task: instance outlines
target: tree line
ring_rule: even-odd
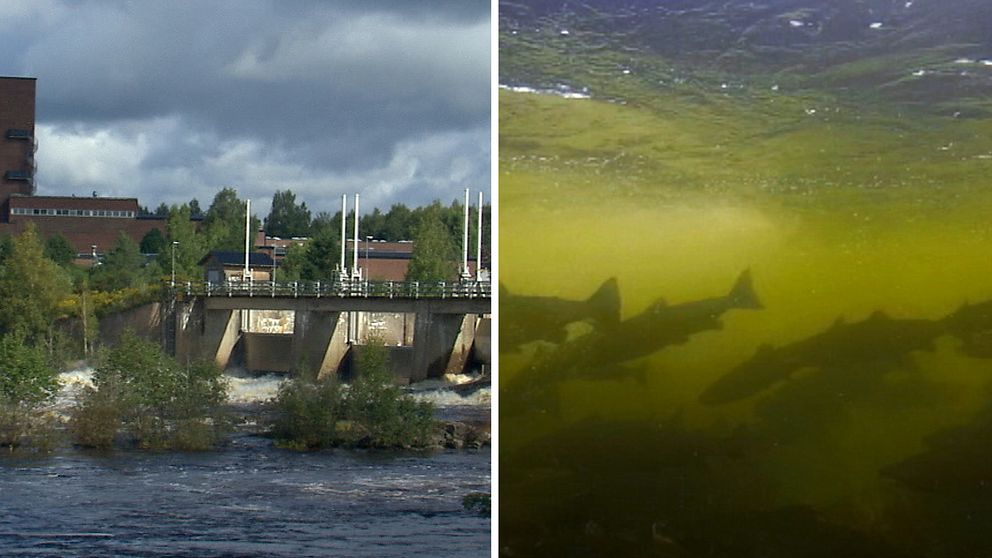
[[[184,204],[168,206],[163,203],[153,212],[143,209],[143,213],[166,218],[165,233],[152,229],[140,243],[139,253],[159,255],[160,267],[171,271],[172,242],[176,241],[176,274],[183,280],[195,280],[201,275],[197,263],[202,256],[212,250],[243,251],[245,214],[245,203],[233,188],[225,188],[218,193],[207,210],[203,212],[197,199]],[[400,203],[394,204],[384,213],[378,208],[360,217],[360,236],[389,241],[414,240],[414,253],[408,280],[427,281],[453,280],[457,277],[464,223],[464,204],[456,199],[447,206],[438,201],[425,206],[410,208]],[[266,235],[285,239],[308,238],[304,246],[294,245],[290,247],[279,271],[279,281],[332,281],[340,253],[341,211],[311,213],[305,201],[298,202],[294,193],[289,189],[275,192],[269,215],[263,220],[252,218],[252,230],[264,229]],[[491,223],[491,205],[483,205],[483,262],[490,261]],[[469,231],[470,255],[475,256],[477,237],[477,208],[472,207]],[[347,237],[351,238],[354,214],[352,210],[348,215]],[[163,255],[170,258],[167,267],[162,265]]]
[[[394,241],[413,240],[422,221],[432,213],[443,223],[453,238],[461,239],[464,221],[464,203],[456,199],[446,206],[437,201],[429,205],[411,208],[401,203],[393,204],[385,213],[377,207],[361,216],[361,237],[370,236],[378,240]],[[262,222],[266,235],[285,239],[311,236],[327,228],[339,231],[341,223],[341,211],[312,213],[304,200],[298,203],[295,193],[288,189],[275,192],[268,216]],[[229,188],[221,191],[222,200],[215,199],[206,213],[201,210],[199,201],[194,198],[184,205],[188,208],[190,217],[194,219],[209,219],[219,202],[226,207],[231,200],[231,193],[236,199],[236,192]],[[491,204],[483,204],[483,251],[489,245],[491,226]],[[153,212],[146,207],[141,208],[140,215],[168,218],[178,206],[169,206],[163,202]],[[471,246],[475,246],[477,226],[477,207],[472,204],[470,228]],[[349,223],[355,214],[352,210],[348,215]]]

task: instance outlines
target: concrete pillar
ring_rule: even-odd
[[[416,318],[416,313],[408,313],[403,313],[403,346],[412,346],[414,338]]]
[[[289,356],[293,370],[308,377],[324,378],[336,372],[349,347],[347,343],[347,313],[337,312],[324,312],[301,310],[295,316],[293,339]]]
[[[492,319],[488,315],[479,319],[475,334],[473,349],[473,359],[491,368],[492,360],[492,343],[491,339]]]
[[[173,311],[174,315],[173,331],[175,352],[176,358],[181,362],[188,362],[197,358],[198,354],[199,341],[201,336],[203,317],[203,303],[194,298],[190,299],[178,300]]]
[[[346,325],[347,319],[344,313],[340,313],[337,322],[332,333],[325,352],[320,367],[317,371],[317,378],[322,379],[338,372],[344,359],[351,347],[348,343]]]
[[[451,356],[453,349],[465,322],[465,316],[457,314],[435,314],[426,308],[418,313],[415,324],[414,333],[414,367],[411,373],[411,381],[418,381],[429,378],[436,378],[442,376],[448,369]]]
[[[462,316],[462,322],[456,337],[452,344],[451,352],[444,373],[459,374],[465,371],[470,358],[478,322],[478,316],[473,314]]]
[[[206,310],[204,314],[204,327],[200,355],[205,358],[211,359],[222,369],[227,368],[231,355],[240,335],[240,312],[231,310]]]

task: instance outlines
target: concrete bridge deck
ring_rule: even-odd
[[[302,372],[320,377],[338,373],[353,347],[363,343],[356,336],[357,315],[365,313],[394,313],[414,316],[412,346],[391,348],[397,374],[410,382],[451,372],[462,372],[471,358],[488,363],[491,357],[489,315],[491,311],[491,290],[488,282],[465,282],[429,284],[357,281],[344,283],[261,283],[187,284],[176,287],[171,320],[165,320],[175,354],[181,358],[207,358],[226,368],[237,343],[249,344],[248,354],[264,355],[264,362],[281,362],[286,371]],[[257,310],[293,311],[293,333],[284,335],[253,336],[248,330],[245,314]]]

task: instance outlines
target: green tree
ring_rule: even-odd
[[[392,241],[407,240],[412,240],[414,233],[414,218],[413,214],[409,208],[402,204],[394,204],[386,214],[383,229],[381,233],[383,239]]]
[[[59,233],[55,233],[46,240],[43,254],[46,257],[63,267],[72,263],[76,256],[76,251],[65,236]]]
[[[306,236],[310,234],[311,214],[305,203],[296,204],[295,194],[289,189],[285,191],[276,191],[273,197],[271,209],[269,214],[265,221],[265,230],[268,235],[286,238]]]
[[[386,216],[376,206],[373,211],[362,216],[360,225],[362,240],[366,236],[371,236],[376,239],[384,239]]]
[[[28,343],[22,331],[0,335],[0,414],[0,446],[8,446],[12,452],[15,447],[29,446],[33,449],[50,449],[56,441],[56,426],[54,418],[43,409],[41,404],[50,400],[58,389],[57,374],[41,345]]]
[[[8,234],[3,234],[5,235],[0,235],[0,266],[2,266],[13,250],[13,240],[12,236]]]
[[[379,447],[422,446],[427,445],[433,425],[433,408],[430,403],[417,401],[402,392],[395,382],[388,361],[388,350],[381,339],[371,336],[361,348],[358,358],[358,376],[350,386],[345,403],[345,417],[359,424],[368,435],[368,445]]]
[[[202,280],[202,274],[197,264],[207,252],[208,248],[205,237],[198,231],[195,225],[191,220],[191,207],[185,204],[180,206],[173,206],[166,221],[166,228],[169,252],[169,258],[168,265],[163,265],[163,270],[171,274],[172,256],[172,242],[178,242],[175,246],[175,265],[177,280],[182,282]]]
[[[160,258],[165,254],[168,249],[168,241],[162,231],[157,228],[153,228],[143,236],[139,245],[139,249],[142,254],[157,254]]]
[[[278,267],[276,281],[281,282],[297,281],[300,280],[303,267],[306,265],[308,249],[306,245],[302,245],[295,243],[287,245],[286,254],[281,261]]]
[[[6,333],[0,339],[0,397],[4,403],[21,403],[34,404],[50,399],[58,389],[57,371],[49,363],[41,346],[28,344],[22,332]]]
[[[237,192],[232,188],[223,188],[215,197],[203,220],[203,230],[207,237],[210,249],[215,250],[243,252],[245,244],[245,225],[246,205],[244,201],[238,198]],[[259,222],[253,216],[250,231],[252,235],[259,229]]]
[[[164,217],[168,215],[170,208],[165,202],[161,202],[154,212],[154,216]]]
[[[339,387],[333,378],[315,381],[302,378],[297,378],[283,385],[276,400],[273,432],[280,445],[301,449],[336,446],[385,447],[424,447],[428,445],[434,428],[433,407],[429,402],[419,402],[403,392],[395,383],[388,364],[388,352],[381,339],[371,338],[361,348],[358,359],[358,376],[347,389]]]
[[[448,229],[441,219],[441,209],[438,203],[429,207],[420,218],[414,240],[414,247],[406,277],[406,281],[433,282],[451,280],[457,277],[457,267],[458,249],[452,239]]]
[[[335,270],[340,262],[340,245],[338,241],[338,235],[331,233],[328,227],[316,233],[308,242],[306,246],[306,256],[300,271],[300,279],[308,281],[330,281],[334,279]]]
[[[319,212],[314,218],[311,225],[311,235],[316,235],[320,233],[325,233],[329,234],[340,235],[341,219],[341,212],[339,211],[333,214],[326,212]]]
[[[24,232],[14,239],[10,255],[0,268],[0,331],[10,332],[20,330],[31,343],[47,337],[51,326],[58,315],[57,305],[71,293],[71,284],[65,270],[44,256],[41,242],[33,225],[29,225]]]
[[[197,363],[184,366],[164,354],[158,345],[140,338],[128,330],[115,346],[103,353],[94,376],[95,389],[84,394],[83,403],[73,415],[73,431],[80,444],[107,448],[122,433],[141,448],[208,449],[218,440],[225,423],[219,409],[226,397],[226,386],[219,368],[209,363]]]
[[[96,290],[110,291],[127,288],[139,288],[148,284],[147,272],[144,268],[145,260],[139,250],[139,246],[127,235],[122,232],[112,248],[106,254],[101,264],[93,267],[91,275],[91,283]]]

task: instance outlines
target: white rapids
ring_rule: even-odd
[[[449,374],[440,379],[433,379],[415,383],[406,388],[408,393],[417,400],[429,401],[440,407],[464,406],[487,407],[491,406],[491,388],[485,387],[463,395],[451,390],[451,387],[477,380],[478,375],[462,374]],[[228,402],[235,404],[256,404],[271,401],[277,396],[280,387],[288,380],[287,376],[275,374],[253,376],[240,370],[225,371],[224,378],[227,384]],[[59,374],[60,389],[56,396],[55,407],[64,409],[72,406],[82,394],[85,389],[94,387],[93,379],[94,369],[89,366],[64,372]]]

